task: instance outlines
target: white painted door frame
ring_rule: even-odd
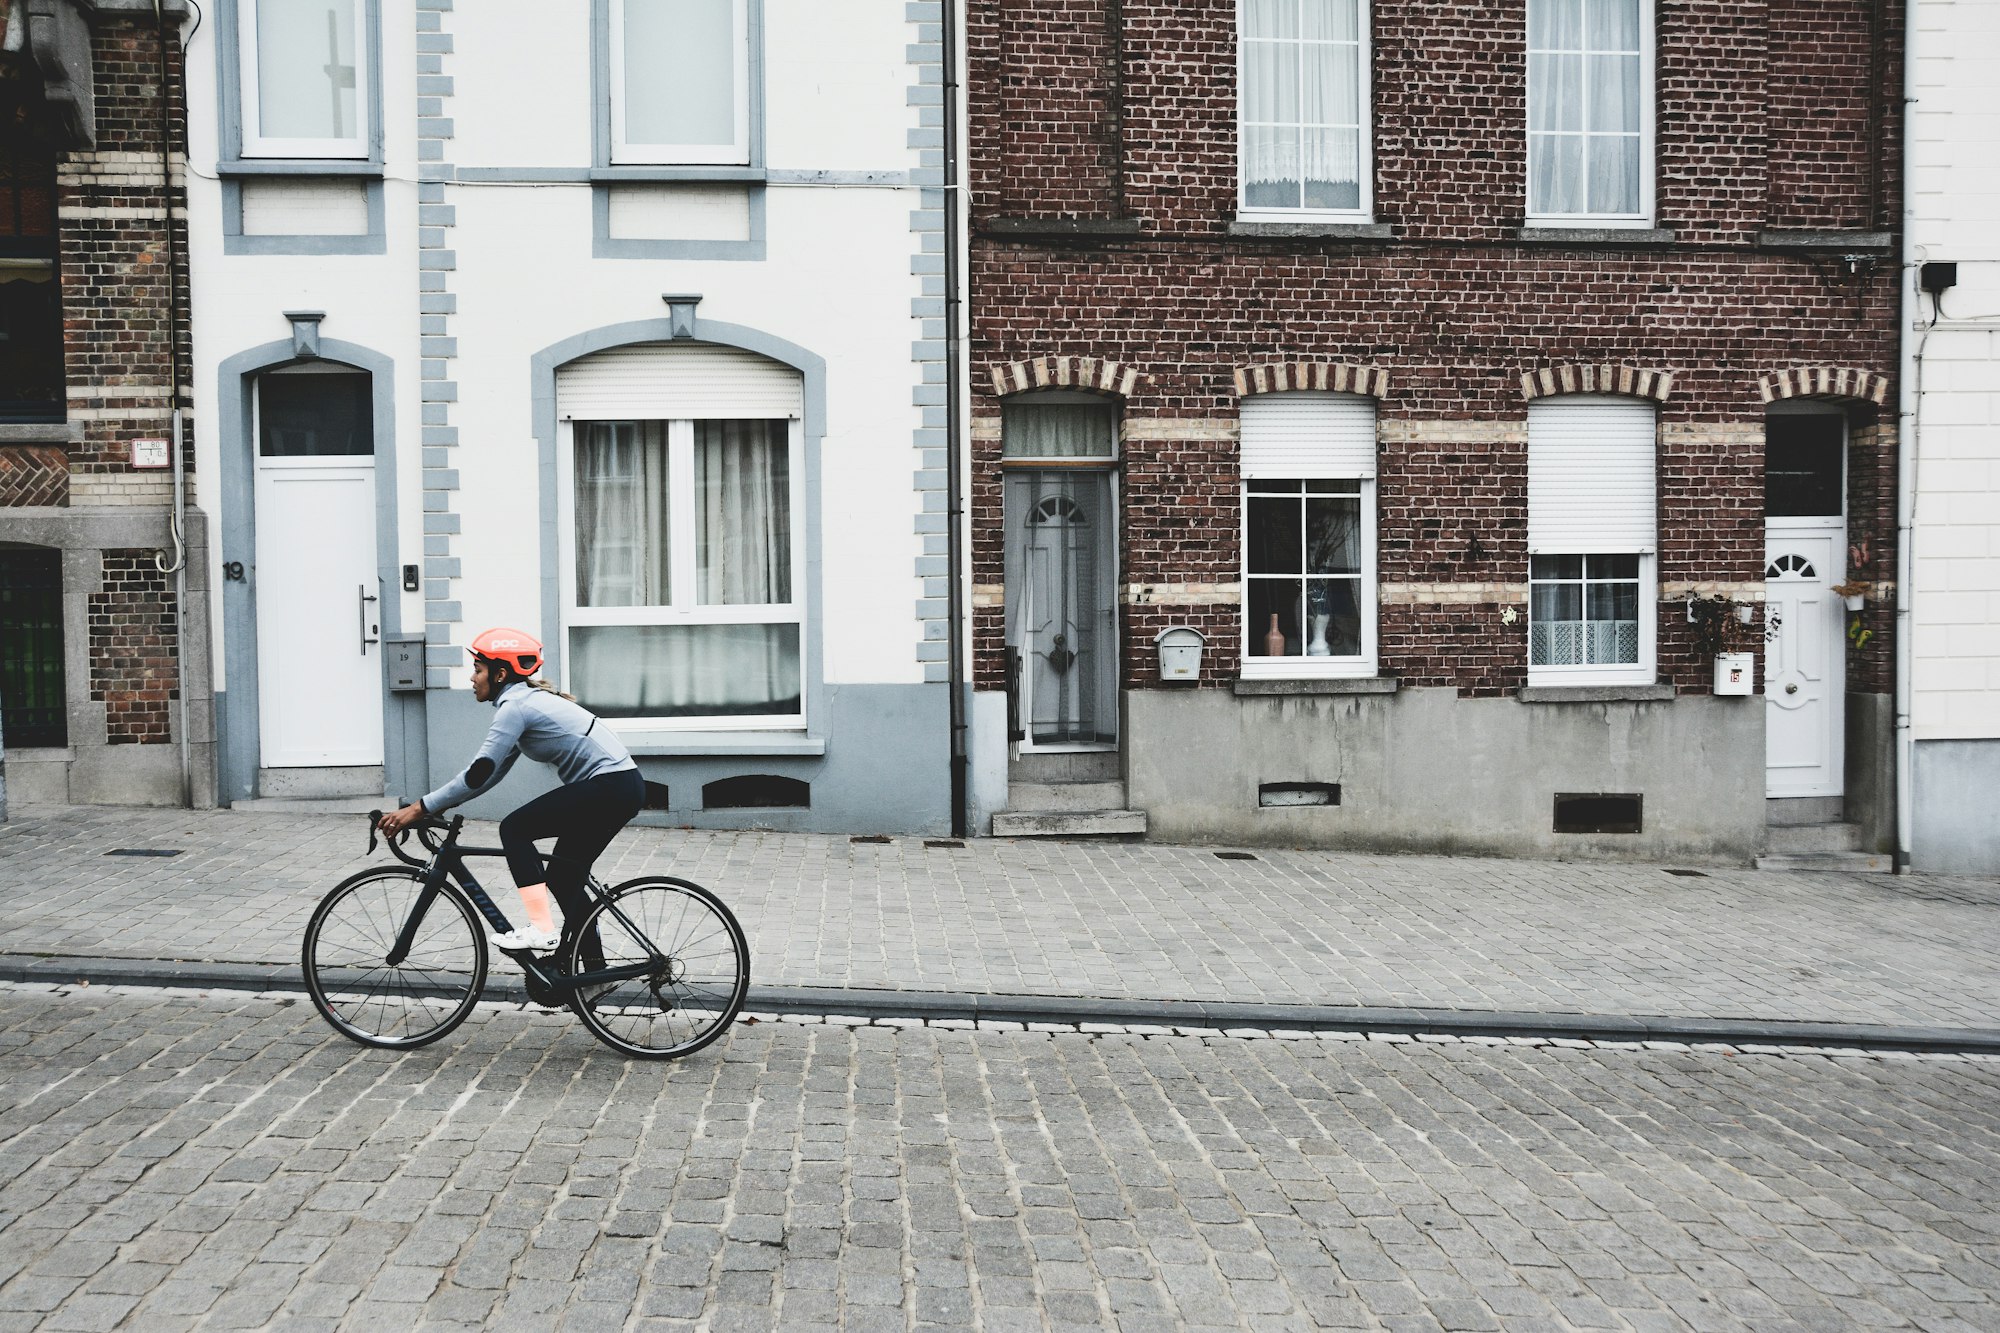
[[[1846,528],[1844,518],[1767,519],[1766,617],[1767,637],[1765,665],[1767,796],[1774,798],[1827,797],[1844,795],[1845,619],[1840,599],[1831,589],[1845,580]]]

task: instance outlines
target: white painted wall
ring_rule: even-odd
[[[1942,316],[1922,337],[1922,394],[1919,407],[1914,558],[1913,723],[1917,740],[2000,738],[2000,109],[1990,92],[2000,81],[2000,6],[1989,0],[1922,0],[1914,40],[1913,160],[1910,165],[1911,236],[1916,259],[1957,262],[1959,283],[1943,297]],[[1919,322],[1929,322],[1930,300],[1918,293]]]

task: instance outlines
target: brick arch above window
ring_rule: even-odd
[[[1788,368],[1761,377],[1758,382],[1761,400],[1766,403],[1794,398],[1834,398],[1863,400],[1879,406],[1886,405],[1890,384],[1888,376],[1854,368],[1818,366]]]
[[[1521,393],[1526,401],[1568,394],[1625,394],[1664,403],[1671,393],[1674,376],[1672,371],[1611,364],[1566,364],[1525,372],[1521,377]]]
[[[1309,390],[1351,393],[1379,398],[1386,397],[1388,390],[1388,370],[1383,367],[1321,362],[1286,362],[1238,368],[1233,372],[1235,390],[1241,398],[1262,393]]]
[[[1117,394],[1128,398],[1144,377],[1136,370],[1117,362],[1088,357],[1040,356],[995,365],[991,371],[995,393],[1000,396],[1046,389],[1074,389]]]

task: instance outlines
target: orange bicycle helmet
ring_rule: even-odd
[[[473,639],[469,651],[475,659],[501,664],[522,678],[532,677],[542,664],[542,643],[524,631],[496,626],[483,632]]]

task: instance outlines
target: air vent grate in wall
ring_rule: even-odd
[[[643,810],[664,811],[670,809],[670,791],[667,785],[646,781],[644,785]]]
[[[1556,793],[1553,802],[1553,831],[1557,833],[1593,834],[1635,834],[1642,831],[1642,795],[1610,793]]]
[[[775,775],[755,774],[720,779],[703,786],[703,809],[810,808],[810,786],[799,779]]]
[[[1338,783],[1304,782],[1275,782],[1260,784],[1258,791],[1258,805],[1265,808],[1314,806],[1325,807],[1341,805],[1341,789]]]

